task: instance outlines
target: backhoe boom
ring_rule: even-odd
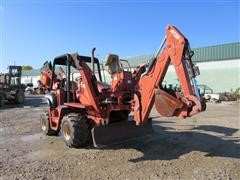
[[[156,108],[161,115],[166,116],[176,116],[185,117],[190,116],[199,112],[202,110],[201,100],[196,89],[194,92],[195,81],[195,77],[197,73],[196,68],[191,61],[192,51],[190,51],[188,40],[182,35],[176,27],[172,26],[167,26],[166,33],[166,40],[163,41],[166,42],[166,47],[159,51],[156,56],[148,70],[147,73],[142,76],[138,83],[139,91],[141,95],[136,98],[139,102],[138,105],[139,107],[134,110],[135,121],[139,124],[144,124],[147,120],[155,99]],[[160,88],[170,63],[174,66],[177,75],[182,89],[182,93],[169,94]]]

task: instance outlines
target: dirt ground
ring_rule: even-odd
[[[171,118],[160,118],[154,109],[151,113],[152,114],[155,133],[134,140],[100,149],[96,149],[91,147],[78,149],[70,148],[66,147],[61,136],[57,137],[51,137],[43,136],[40,129],[39,120],[40,114],[46,106],[43,100],[40,96],[31,96],[26,98],[24,106],[19,106],[9,105],[5,108],[0,109],[0,179],[105,179],[183,179],[240,179],[240,144],[239,117],[240,103],[236,103],[208,104],[207,111],[200,114],[192,118],[185,119]]]

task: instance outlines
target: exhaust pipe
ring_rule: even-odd
[[[95,75],[95,71],[94,60],[94,53],[96,49],[97,48],[93,48],[92,50],[92,54],[91,59],[92,67],[93,75]]]

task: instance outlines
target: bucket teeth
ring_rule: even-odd
[[[124,121],[112,123],[105,126],[98,126],[94,127],[91,131],[93,146],[97,148],[100,148],[105,147],[109,145],[119,144],[128,141],[132,140],[145,135],[154,133],[154,131],[152,125],[152,121],[150,118],[149,121],[144,125],[136,126],[134,121]]]

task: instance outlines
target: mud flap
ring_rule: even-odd
[[[98,126],[94,127],[91,131],[93,146],[97,148],[102,148],[111,145],[123,143],[137,138],[143,136],[154,133],[154,131],[152,125],[152,121],[150,118],[147,123],[143,125],[136,126],[135,121],[124,121],[111,123],[105,126]]]

